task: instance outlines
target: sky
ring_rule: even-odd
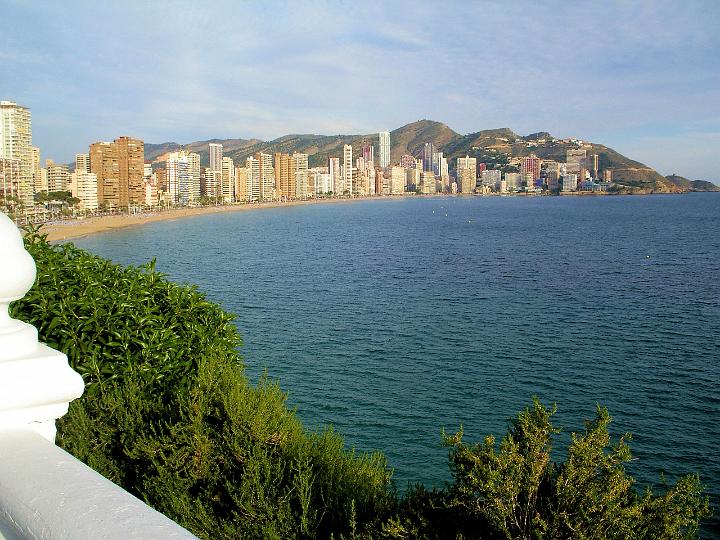
[[[184,2],[109,2],[0,0],[0,99],[14,101],[32,109],[33,143],[41,148],[42,157],[68,163],[93,142],[128,135],[153,143],[172,141],[183,143],[214,138],[259,138],[267,141],[290,133],[355,134],[391,130],[419,119],[439,120],[461,134],[507,126],[522,135],[540,131],[604,144],[665,174],[677,173],[690,178],[720,181],[717,165],[720,131],[720,1],[530,1],[398,2],[394,1]]]

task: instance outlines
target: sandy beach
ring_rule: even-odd
[[[60,242],[86,236],[91,234],[129,227],[138,226],[160,221],[179,219],[209,214],[242,211],[249,211],[273,208],[312,204],[346,203],[370,199],[364,196],[363,198],[339,198],[315,199],[285,202],[274,202],[250,204],[239,204],[190,208],[176,208],[158,212],[129,215],[113,215],[92,217],[81,219],[47,223],[42,226],[42,232],[46,234],[50,242]]]

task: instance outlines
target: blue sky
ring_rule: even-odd
[[[664,173],[720,181],[715,165],[720,141],[720,2],[716,0],[597,2],[574,1],[380,2],[80,2],[0,0],[0,99],[9,99],[32,108],[34,142],[46,157],[66,162],[92,142],[129,134],[151,142],[186,142],[211,138],[273,138],[290,133],[369,133],[426,118],[441,121],[461,133],[506,126],[521,134],[541,131],[603,143]]]

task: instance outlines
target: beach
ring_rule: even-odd
[[[42,227],[42,232],[47,235],[49,242],[61,242],[83,237],[91,234],[129,227],[139,226],[155,222],[179,219],[202,215],[226,212],[247,211],[272,208],[314,204],[345,203],[368,199],[365,197],[357,198],[329,198],[282,202],[269,202],[249,204],[234,204],[188,208],[190,207],[176,208],[150,213],[124,214],[88,217],[88,218],[45,223]]]

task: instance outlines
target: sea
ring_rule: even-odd
[[[696,472],[707,487],[716,511],[703,536],[719,537],[718,500],[720,493],[720,194],[697,193],[677,195],[560,197],[476,196],[379,198],[334,204],[314,204],[205,215],[98,234],[74,241],[80,247],[123,264],[139,265],[156,258],[158,268],[174,281],[192,284],[233,314],[244,341],[241,351],[249,378],[255,382],[264,373],[280,383],[297,415],[311,431],[333,426],[357,452],[383,451],[400,492],[415,483],[441,487],[452,480],[440,434],[463,429],[465,442],[479,442],[492,433],[499,440],[506,432],[509,419],[532,403],[533,396],[558,409],[554,419],[563,432],[556,439],[554,458],[561,462],[571,432],[581,432],[600,404],[610,410],[613,439],[631,432],[633,459],[626,467],[641,489]]]

